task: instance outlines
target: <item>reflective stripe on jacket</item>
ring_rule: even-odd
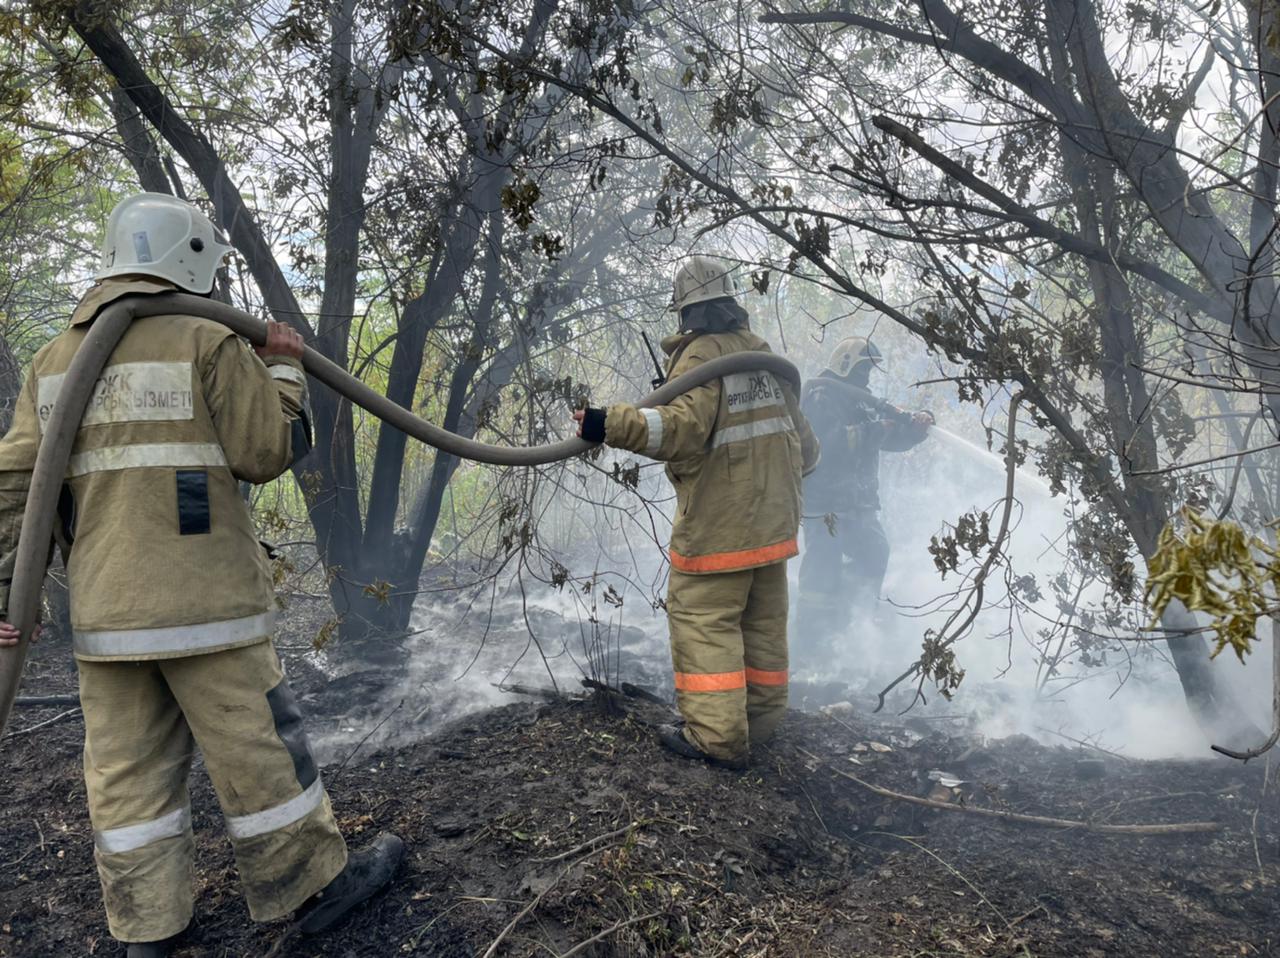
[[[606,421],[606,443],[667,462],[666,472],[677,493],[677,512],[673,524],[670,552],[672,567],[690,575],[736,571],[779,562],[797,554],[801,475],[815,467],[820,452],[791,387],[764,371],[733,374],[697,388],[654,410],[623,404],[609,406]],[[769,351],[768,343],[745,328],[726,332],[667,337],[661,346],[670,357],[667,373],[672,378],[718,356],[749,350]]]
[[[75,443],[66,479],[75,503],[68,574],[76,656],[86,659],[156,659],[204,653],[259,642],[272,633],[276,606],[269,565],[237,483],[270,481],[285,471],[292,461],[292,427],[304,409],[306,384],[299,362],[270,356],[265,365],[252,349],[222,325],[189,316],[157,316],[135,320],[112,355],[94,391]],[[115,278],[93,286],[74,313],[71,327],[38,352],[18,400],[11,429],[0,444],[0,596],[6,604],[21,520],[39,441],[60,391],[64,375],[92,320],[103,307],[126,294],[173,291],[169,284],[140,278]]]

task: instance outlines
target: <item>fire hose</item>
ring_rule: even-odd
[[[220,323],[259,346],[266,342],[266,324],[241,310],[203,297],[179,293],[164,294],[126,297],[109,304],[96,317],[72,360],[40,443],[27,498],[9,596],[8,619],[22,634],[17,646],[0,651],[0,734],[5,729],[16,697],[30,639],[38,620],[40,596],[51,547],[57,505],[80,424],[100,374],[133,319],[161,315],[196,316]],[[303,368],[315,379],[392,426],[446,454],[478,462],[512,466],[536,466],[569,459],[594,447],[578,437],[535,447],[496,446],[459,436],[423,419],[364,384],[334,362],[306,346],[302,360]],[[650,408],[671,402],[675,397],[730,373],[764,370],[789,381],[798,396],[801,384],[798,368],[784,358],[773,353],[749,351],[719,357],[700,365],[648,394],[637,405]]]

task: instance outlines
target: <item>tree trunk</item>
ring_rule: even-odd
[[[0,335],[0,435],[6,434],[12,421],[17,398],[21,390],[22,380],[22,370],[5,336]]]
[[[1145,562],[1155,551],[1159,534],[1170,519],[1170,505],[1160,476],[1143,475],[1158,469],[1158,441],[1151,412],[1152,400],[1141,371],[1143,349],[1135,330],[1133,297],[1127,276],[1115,264],[1092,259],[1086,260],[1101,339],[1101,371],[1108,431],[1129,507],[1120,517]],[[1162,616],[1162,625],[1171,633],[1165,640],[1187,702],[1197,721],[1212,743],[1230,732],[1230,741],[1260,737],[1212,666],[1208,644],[1199,633],[1195,617],[1180,603],[1173,603]],[[1082,151],[1070,136],[1060,135],[1063,162],[1073,193],[1080,233],[1089,241],[1116,250],[1122,243],[1113,166]],[[1083,87],[1089,82],[1077,57],[1071,57],[1065,36],[1055,39],[1055,23],[1048,17],[1050,57],[1056,81],[1069,88],[1073,81]]]

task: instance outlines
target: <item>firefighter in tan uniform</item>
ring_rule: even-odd
[[[96,858],[111,933],[137,958],[167,955],[192,916],[194,853],[187,779],[194,748],[198,744],[224,813],[251,916],[265,922],[298,910],[303,931],[319,932],[389,881],[404,851],[397,836],[383,834],[368,848],[348,856],[304,733],[301,715],[270,640],[276,613],[269,565],[238,488],[239,481],[263,483],[283,473],[308,448],[301,336],[273,322],[265,348],[251,349],[221,325],[185,315],[136,319],[112,355],[93,393],[74,446],[67,478],[72,501],[68,566],[74,644],[86,730],[84,765]],[[77,306],[69,328],[38,352],[22,391],[11,430],[0,444],[0,596],[6,603],[20,524],[38,444],[72,358],[99,310],[122,296],[179,290],[206,295],[229,245],[197,209],[168,195],[142,194],[122,201],[109,218],[98,281]],[[16,629],[0,625],[0,646],[15,644]]]
[[[786,559],[796,555],[801,502],[801,476],[816,467],[819,449],[790,386],[761,371],[730,375],[697,388],[660,407],[646,410],[623,404],[575,412],[583,437],[664,461],[678,499],[671,540],[668,615],[678,705],[685,725],[664,727],[658,735],[665,746],[684,756],[708,759],[732,767],[745,767],[750,743],[768,740],[786,712],[788,680]],[[736,301],[740,292],[731,273],[715,258],[693,256],[677,270],[672,309],[680,314],[679,332],[661,343],[668,356],[667,374],[671,379],[713,358],[740,351],[769,350],[767,342],[749,331],[747,313]]]

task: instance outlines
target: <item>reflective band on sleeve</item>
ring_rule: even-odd
[[[794,431],[794,427],[789,417],[772,417],[766,419],[743,423],[718,430],[712,438],[711,447],[717,448],[730,443],[750,440],[784,432]]]
[[[99,850],[108,853],[121,853],[135,850],[164,839],[180,836],[189,831],[191,826],[191,812],[189,806],[184,806],[154,820],[133,825],[94,832],[94,841]]]
[[[291,366],[282,364],[268,366],[268,370],[273,379],[296,383],[305,386],[306,382],[305,376],[302,372]]]
[[[778,671],[757,669],[748,667],[745,671],[747,684],[762,686],[786,686],[788,682],[788,670],[782,670]]]
[[[797,540],[793,538],[767,547],[689,557],[681,555],[674,550],[670,550],[670,560],[672,567],[681,572],[691,573],[724,572],[752,568],[793,557],[798,554]]]
[[[677,691],[688,692],[718,692],[746,688],[746,674],[744,670],[730,672],[705,674],[674,672],[674,683]]]
[[[103,631],[75,631],[73,638],[74,652],[84,655],[110,657],[143,656],[189,652],[241,643],[269,636],[274,629],[276,614],[273,610],[244,618],[200,624],[148,629]]]
[[[645,448],[642,450],[643,454],[651,457],[657,455],[661,446],[664,430],[661,414],[658,410],[645,408],[640,410],[646,420],[648,428],[648,437]]]
[[[226,466],[227,462],[221,447],[215,443],[158,443],[105,447],[75,454],[70,459],[67,477],[72,478],[93,473],[137,468],[170,467]]]
[[[226,816],[227,830],[233,839],[246,839],[277,831],[300,820],[320,805],[325,792],[318,777],[306,790],[291,800],[259,812],[238,816]]]

